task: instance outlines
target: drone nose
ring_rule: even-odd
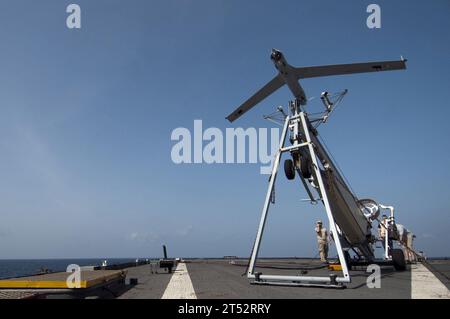
[[[271,59],[275,61],[279,61],[281,59],[282,55],[283,54],[279,51],[275,49],[272,49],[271,58]]]

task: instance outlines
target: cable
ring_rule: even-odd
[[[306,272],[310,271],[311,270],[315,270],[327,268],[328,266],[327,264],[323,264],[315,266],[311,266],[312,262],[317,258],[318,254],[316,254],[316,256],[312,258],[311,258],[309,262],[305,264],[296,264],[299,266],[293,266],[277,265],[273,264],[257,263],[256,262],[255,267],[262,269],[268,269],[289,270],[300,270]],[[231,265],[243,267],[248,267],[248,265],[240,263],[232,262],[230,262]],[[240,276],[243,276],[247,273],[244,273]],[[293,264],[295,263],[290,263]]]
[[[306,273],[309,271],[314,270],[323,269],[328,267],[328,264],[323,264],[316,266],[311,266],[312,262],[318,257],[319,253],[317,253],[314,257],[309,260],[310,261],[305,264],[297,264],[298,265],[297,267],[269,264],[265,265],[260,263],[255,263],[255,267],[263,269],[268,269],[289,270],[301,270],[302,273]],[[238,263],[232,262],[230,262],[231,265],[245,267],[247,268],[247,271],[240,275],[243,276],[247,274],[250,261],[250,259],[247,264]],[[296,264],[297,263],[292,263],[289,264]]]
[[[351,185],[343,172],[339,164],[336,160],[333,155],[330,151],[328,147],[323,138],[318,133],[317,135],[318,139],[321,141],[327,152],[330,156],[333,162],[336,166],[340,174],[343,178],[347,185],[350,189],[353,195],[356,196],[356,194],[351,186]]]

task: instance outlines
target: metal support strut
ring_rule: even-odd
[[[318,286],[342,288],[344,283],[349,283],[351,279],[337,229],[331,209],[314,146],[311,139],[310,125],[308,125],[308,118],[304,111],[300,109],[299,101],[292,101],[290,105],[292,116],[286,116],[279,145],[279,149],[275,157],[263,208],[256,238],[254,244],[247,274],[247,278],[252,279],[254,284],[277,285],[310,286]],[[307,148],[311,156],[313,169],[315,173],[316,183],[318,184],[323,203],[325,207],[329,224],[336,246],[343,274],[340,278],[333,275],[327,277],[323,276],[296,276],[274,275],[255,273],[255,267],[266,222],[271,202],[271,196],[275,183],[279,167],[281,157],[283,153],[298,150],[303,147]],[[289,129],[293,131],[294,138],[292,146],[285,147],[285,141]],[[300,142],[298,137],[302,133],[306,142]]]

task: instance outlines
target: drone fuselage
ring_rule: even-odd
[[[295,73],[295,68],[290,65],[286,60],[282,52],[276,49],[272,49],[271,57],[270,57],[279,73],[279,74],[287,85],[295,97],[299,100],[301,105],[306,105],[307,101],[306,95],[304,91],[299,82]]]

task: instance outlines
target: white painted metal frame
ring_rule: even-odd
[[[390,215],[388,220],[386,220],[386,223],[383,223],[386,232],[384,240],[385,241],[384,246],[385,250],[384,254],[384,258],[387,260],[392,260],[392,255],[391,257],[390,252],[394,247],[389,246],[389,233],[391,230],[391,228],[395,221],[394,212],[394,207],[392,206],[387,206],[380,204],[379,203],[379,207],[383,209],[387,209],[390,211]]]
[[[295,111],[294,116],[287,116],[284,125],[279,145],[279,149],[274,160],[271,174],[259,225],[255,242],[253,248],[248,270],[247,277],[256,283],[263,284],[286,285],[303,285],[307,286],[316,285],[338,285],[344,283],[349,283],[351,280],[346,261],[340,240],[323,181],[314,146],[311,140],[307,118],[304,112]],[[255,273],[256,260],[257,260],[261,242],[271,202],[271,196],[275,183],[282,153],[292,151],[303,147],[308,147],[311,157],[315,174],[327,215],[331,232],[332,232],[343,274],[339,277],[288,276],[282,275],[268,275]],[[299,123],[301,123],[306,141],[305,143],[298,143],[296,137],[292,146],[284,147],[288,131],[292,126],[295,138],[299,131]]]

